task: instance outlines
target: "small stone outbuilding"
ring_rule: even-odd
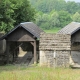
[[[63,66],[68,67],[69,65],[69,60],[70,48],[71,42],[70,44],[71,40],[71,36],[67,34],[68,35],[64,34],[54,34],[46,33],[42,33],[40,37],[40,47],[39,45],[40,53],[40,65],[42,66],[57,67],[62,67]]]
[[[63,66],[67,67],[71,65],[71,66],[76,67],[80,67],[80,23],[76,22],[72,22],[60,30],[57,34],[54,34],[42,33],[40,37],[40,48],[39,46],[40,52],[40,64],[41,66],[44,65],[58,67]]]

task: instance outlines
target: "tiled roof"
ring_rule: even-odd
[[[20,23],[18,26],[14,27],[11,31],[0,38],[0,39],[4,39],[10,34],[18,28],[21,27],[25,29],[26,30],[35,37],[38,38],[40,38],[40,33],[44,31],[40,29],[37,25],[32,22],[23,22],[25,23]]]
[[[72,35],[73,34],[80,29],[80,23],[76,22],[72,22],[66,26],[59,31],[58,33],[65,34],[71,34]]]
[[[21,23],[19,24],[32,34],[36,37],[39,38],[40,37],[40,33],[43,32],[37,25],[32,22],[23,22],[25,23]]]

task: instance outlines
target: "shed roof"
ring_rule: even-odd
[[[68,34],[72,35],[73,34],[80,29],[80,23],[76,22],[72,22],[66,26],[59,31],[58,33],[64,34]]]
[[[39,38],[40,38],[40,33],[44,31],[40,29],[37,25],[32,22],[23,22],[25,23],[21,23],[14,28],[8,33],[6,34],[2,37],[0,38],[3,39],[4,39],[10,34],[18,28],[21,27],[23,28],[33,35],[34,37]]]

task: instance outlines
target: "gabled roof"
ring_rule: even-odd
[[[72,35],[73,34],[80,29],[80,23],[76,22],[72,22],[66,26],[59,31],[58,33],[64,34],[68,34]]]
[[[20,23],[19,25],[15,27],[8,33],[4,35],[1,39],[4,39],[10,34],[18,28],[21,27],[25,29],[26,30],[35,37],[38,38],[40,38],[40,33],[44,31],[40,29],[37,25],[32,22],[23,22],[25,23]]]

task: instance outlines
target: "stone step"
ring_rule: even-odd
[[[70,66],[73,68],[80,68],[80,65],[79,64],[75,64]]]

